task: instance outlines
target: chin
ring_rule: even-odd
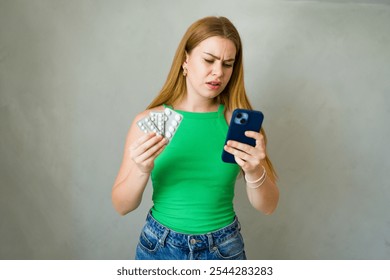
[[[219,92],[209,92],[203,95],[203,97],[210,98],[208,99],[213,99],[217,97],[221,94],[222,91],[217,91]]]

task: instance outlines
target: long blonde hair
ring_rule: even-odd
[[[186,53],[190,54],[192,50],[204,40],[210,37],[217,36],[231,40],[234,44],[236,49],[236,55],[230,80],[223,91],[216,97],[216,101],[225,106],[225,111],[232,111],[237,108],[253,109],[247,96],[245,90],[243,73],[242,44],[240,36],[237,30],[230,20],[225,17],[218,17],[210,16],[199,20],[193,23],[187,30],[178,46],[169,72],[165,83],[157,96],[149,105],[146,109],[150,109],[164,104],[171,105],[181,100],[186,92],[186,79],[183,73],[182,65],[186,58]],[[276,174],[271,162],[267,156],[265,160],[276,179]],[[268,142],[263,127],[261,131],[264,136],[266,142]]]

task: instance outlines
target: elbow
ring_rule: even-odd
[[[274,201],[271,202],[273,203],[268,204],[267,207],[262,207],[264,208],[260,210],[263,214],[268,215],[269,215],[273,214],[276,210],[278,205],[279,200],[279,196],[278,194]]]
[[[134,207],[126,207],[122,205],[116,205],[114,202],[114,208],[115,210],[120,216],[124,216],[133,211],[138,207],[138,205]]]
[[[254,208],[258,211],[265,215],[270,215],[274,213],[277,207],[277,205],[271,206],[266,207],[258,205],[253,205],[252,203],[253,208]]]
[[[120,216],[123,217],[129,213],[130,212],[124,211],[117,211]]]
[[[266,215],[270,215],[274,213],[277,207],[276,205],[273,207],[268,209],[262,210],[262,213]]]
[[[116,211],[119,215],[123,217],[124,216],[128,214],[128,213],[132,211],[128,211],[119,207],[114,207]]]
[[[272,203],[269,204],[268,207],[262,210],[263,214],[268,215],[269,215],[273,214],[276,210],[278,205],[279,199],[279,192],[277,192],[277,194],[275,198]]]
[[[140,204],[140,202],[133,202],[124,200],[117,197],[113,193],[112,199],[112,203],[115,210],[120,216],[124,216],[129,213],[137,209]]]

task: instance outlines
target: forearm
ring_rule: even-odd
[[[252,206],[259,211],[265,214],[272,214],[275,210],[278,204],[279,198],[279,191],[277,186],[275,182],[275,178],[268,173],[270,172],[265,172],[265,179],[263,183],[258,187],[256,186],[261,182],[254,184],[246,182],[246,187],[248,198]],[[263,175],[263,168],[251,174],[246,174],[247,180],[251,181],[255,181]]]
[[[112,201],[115,209],[119,214],[124,215],[136,209],[140,205],[144,191],[149,179],[149,174],[140,172],[137,168],[133,168],[124,179],[115,184],[112,190]]]

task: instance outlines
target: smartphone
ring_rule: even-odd
[[[241,109],[235,109],[233,112],[225,142],[225,145],[229,140],[233,140],[253,146],[257,145],[256,144],[256,140],[252,138],[245,136],[245,131],[254,131],[259,132],[263,122],[264,116],[262,112],[253,110]],[[233,155],[223,150],[222,155],[222,160],[227,163],[236,163]]]

